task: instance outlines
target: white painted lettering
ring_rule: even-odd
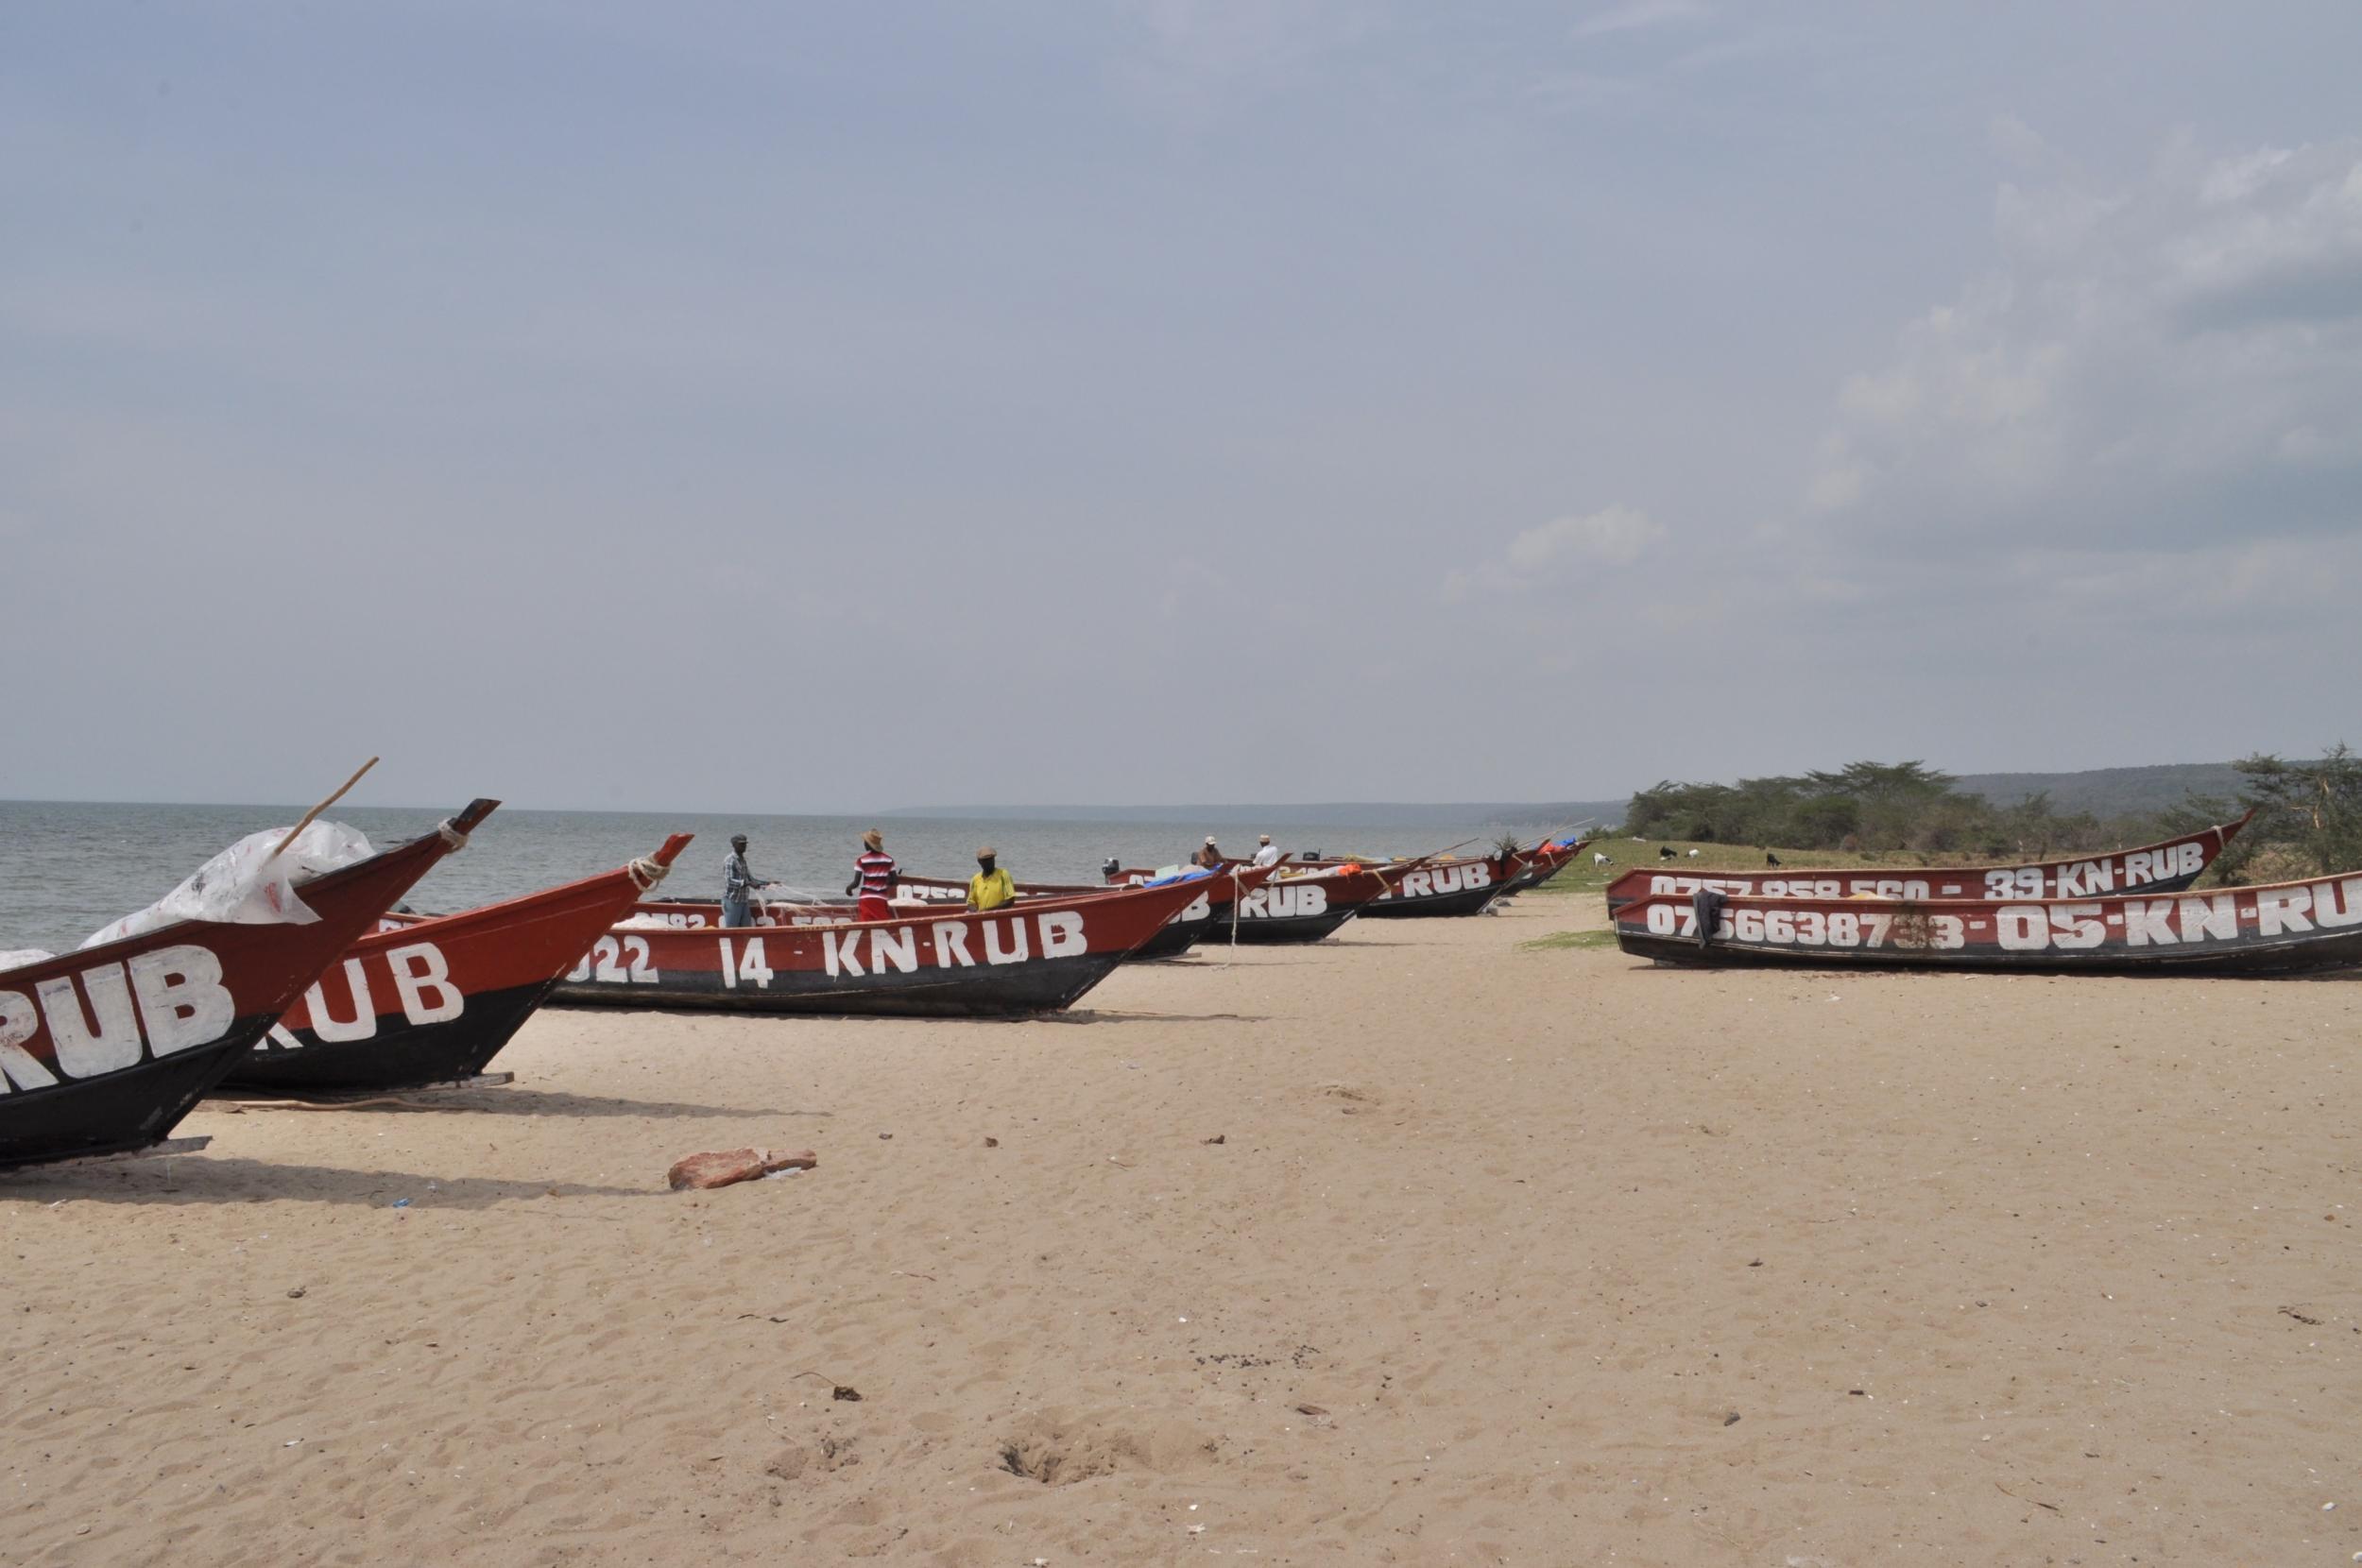
[[[2304,915],[2312,902],[2310,890],[2302,886],[2258,890],[2256,907],[2259,936],[2268,937],[2280,935],[2284,931],[2305,932],[2313,929],[2312,922]]]
[[[1087,940],[1084,932],[1084,922],[1080,913],[1070,911],[1044,912],[1037,917],[1039,929],[1041,956],[1046,959],[1078,956],[1087,951]]]
[[[986,964],[1000,965],[1024,962],[1030,957],[1028,939],[1023,920],[987,920],[982,926]],[[999,939],[1004,933],[1013,938],[1014,947],[1004,951]]]
[[[941,921],[932,927],[935,967],[942,968],[973,966],[974,961],[967,948],[967,927],[960,921]]]
[[[31,999],[15,991],[0,991],[0,1093],[53,1086],[58,1081],[43,1065],[21,1048],[39,1031],[39,1014]]]
[[[2047,946],[2050,939],[2049,911],[2042,905],[2011,905],[1997,910],[1995,917],[1995,933],[2000,946],[2007,950],[2039,950]]]
[[[823,929],[822,934],[825,971],[832,978],[839,978],[841,973],[858,977],[864,977],[866,972],[860,963],[857,951],[859,933],[841,933],[834,929]],[[845,937],[840,945],[841,934]]]
[[[2210,896],[2186,896],[2178,900],[2181,933],[2185,940],[2198,941],[2213,936],[2234,941],[2238,934],[2235,900],[2232,895],[2221,894]]]
[[[873,972],[880,975],[886,973],[889,963],[899,973],[915,972],[918,965],[916,930],[907,925],[889,932],[881,928],[870,931],[870,964]]]
[[[450,980],[447,959],[433,943],[421,943],[389,950],[386,958],[406,1019],[413,1025],[441,1022],[460,1016],[464,1011],[464,995]]]
[[[352,1009],[351,1017],[338,1020],[328,1006],[326,996],[327,976],[306,990],[304,1001],[314,1033],[324,1043],[340,1043],[369,1038],[376,1033],[377,1025],[373,1002],[362,960],[347,957],[341,966]]]
[[[2051,943],[2055,947],[2066,950],[2088,949],[2101,946],[2107,930],[2104,922],[2098,917],[2103,907],[2096,902],[2056,906],[2050,910]]]
[[[2126,944],[2131,946],[2178,945],[2179,939],[2170,921],[2175,907],[2171,901],[2129,899],[2124,904]]]
[[[2314,886],[2311,917],[2323,929],[2343,929],[2362,922],[2362,878],[2347,878],[2336,882],[2323,882]]]
[[[92,1007],[87,1016],[71,975],[36,983],[60,1069],[69,1078],[85,1078],[132,1065],[142,1060],[142,1044],[122,964],[108,963],[81,972],[79,979]]]
[[[151,1053],[158,1058],[218,1040],[229,1031],[235,1018],[235,1002],[221,981],[221,966],[214,952],[196,945],[180,945],[138,954],[128,961],[128,972]]]

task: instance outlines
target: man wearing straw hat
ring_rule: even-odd
[[[1018,895],[1010,873],[997,865],[997,851],[989,845],[978,848],[979,874],[971,878],[967,906],[970,911],[986,912],[1014,903]]]
[[[859,901],[856,918],[860,921],[881,921],[891,918],[890,897],[899,879],[897,862],[883,851],[881,831],[873,827],[863,834],[864,851],[856,860],[856,876],[847,888],[847,895],[858,893]]]

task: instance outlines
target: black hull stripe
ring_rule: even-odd
[[[770,988],[723,989],[718,975],[703,976],[710,985],[685,985],[671,976],[658,985],[560,984],[550,998],[552,1005],[729,1011],[771,1014],[973,1017],[1056,1012],[1069,1007],[1123,962],[1124,954],[1104,953],[1000,966],[831,979],[817,975],[775,982]]]
[[[85,1080],[60,1079],[56,1086],[0,1095],[0,1168],[141,1148],[168,1136],[185,1116],[251,1048],[272,1021],[266,1014],[239,1019],[218,1041]]]
[[[223,1089],[402,1089],[453,1082],[480,1074],[539,1006],[556,980],[506,990],[468,994],[461,1016],[447,1021],[412,1026],[401,1013],[381,1015],[371,1037],[349,1042],[322,1042],[311,1030],[291,1031],[304,1045],[291,1051],[267,1036],[222,1079]]]

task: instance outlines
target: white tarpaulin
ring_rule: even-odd
[[[297,885],[331,870],[368,858],[374,851],[359,830],[324,820],[311,823],[282,854],[270,853],[289,830],[284,827],[251,834],[213,858],[161,900],[94,933],[80,946],[87,948],[191,919],[231,924],[312,924],[319,917],[296,895]]]

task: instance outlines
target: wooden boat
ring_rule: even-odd
[[[1200,894],[1193,882],[1161,887],[1100,891],[1071,898],[1033,900],[988,912],[918,911],[876,922],[834,921],[721,929],[675,924],[676,913],[661,905],[613,929],[615,960],[566,977],[553,992],[552,1001],[584,1005],[721,1009],[778,1014],[985,1016],[1059,1011],[1072,1004]]]
[[[1589,847],[1592,840],[1570,836],[1562,839],[1543,841],[1529,850],[1520,852],[1523,864],[1511,877],[1501,895],[1505,898],[1547,883],[1572,862],[1580,852]]]
[[[1516,888],[1530,862],[1530,851],[1513,854],[1454,859],[1439,854],[1394,862],[1384,869],[1399,872],[1387,891],[1359,912],[1368,918],[1404,918],[1480,915]],[[1334,865],[1347,862],[1322,861],[1298,864]]]
[[[1669,963],[1818,968],[1870,966],[2004,971],[2200,975],[2283,975],[2362,965],[2362,874],[2161,896],[2155,888],[2074,899],[1894,901],[1818,897],[1726,896],[1707,888],[1693,895],[1652,894],[1627,904],[1614,916],[1619,945],[1629,953]]]
[[[1606,891],[1611,915],[1627,903],[1649,895],[1686,897],[1703,886],[1729,896],[1838,898],[1871,897],[1918,901],[1958,898],[2070,899],[2119,892],[2165,893],[2188,888],[2253,816],[2251,811],[2234,821],[2152,844],[2100,855],[2012,865],[1913,868],[1781,869],[1745,870],[1636,867],[1615,878]]]
[[[1238,865],[1194,878],[1202,892],[1170,918],[1151,940],[1126,956],[1126,963],[1177,957],[1226,922],[1228,908],[1238,893],[1259,885],[1278,868]],[[751,913],[757,927],[843,923],[857,919],[856,905],[849,902],[796,903],[772,899],[754,906]],[[965,905],[969,886],[965,881],[904,875],[894,901],[898,913],[924,913]],[[689,898],[665,898],[638,905],[632,912],[688,929],[720,929],[722,906],[716,901]],[[1103,895],[1125,887],[1146,886],[1155,878],[1152,872],[1121,873],[1121,880],[1099,884],[1018,883],[1019,900],[1064,899]]]
[[[1347,863],[1309,869],[1299,866],[1285,866],[1264,886],[1248,891],[1233,907],[1232,919],[1209,936],[1209,942],[1267,945],[1309,943],[1325,939],[1360,914],[1366,913],[1392,886],[1388,871]]]
[[[480,798],[429,835],[299,883],[301,900],[318,917],[310,923],[237,924],[191,919],[0,973],[0,1167],[132,1150],[161,1141],[331,963],[498,806]]]
[[[610,872],[529,895],[444,916],[387,915],[377,931],[351,945],[222,1080],[224,1088],[304,1092],[406,1089],[464,1080],[480,1075],[570,969],[620,961],[620,947],[608,929],[664,876],[692,835],[676,834],[653,855]]]

